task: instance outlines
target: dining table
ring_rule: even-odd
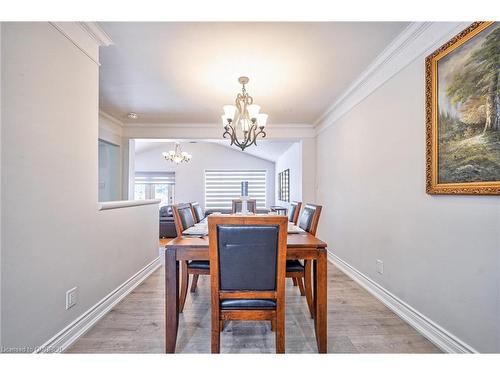
[[[327,277],[327,244],[309,233],[302,231],[287,234],[287,251],[286,256],[288,260],[303,260],[311,263],[312,269],[313,301],[313,314],[315,334],[318,352],[327,353]],[[165,247],[165,291],[166,315],[165,334],[166,342],[165,353],[175,353],[177,337],[179,326],[179,284],[180,261],[203,260],[209,260],[209,237],[205,235],[181,235],[168,243]]]

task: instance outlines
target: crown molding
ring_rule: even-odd
[[[93,22],[48,22],[50,24],[78,48],[83,53],[95,63],[99,66],[99,47],[104,46],[108,46],[113,43],[109,36],[104,32],[97,23]]]
[[[208,123],[202,124],[191,123],[181,124],[171,124],[125,123],[123,129],[123,136],[129,138],[162,138],[185,139],[217,139],[221,138],[223,131],[221,124],[213,124]],[[267,139],[296,140],[306,138],[315,138],[315,132],[314,126],[309,124],[277,124],[266,127]]]
[[[123,127],[126,125],[121,121],[117,119],[117,118],[102,110],[99,110],[99,115],[107,119],[116,125],[121,126],[119,127]]]
[[[95,22],[79,22],[80,26],[97,42],[99,46],[108,46],[114,44],[112,40],[108,34]]]
[[[318,119],[314,124],[316,128],[316,134],[319,134],[333,124],[378,88],[421,55],[426,53],[443,43],[464,28],[468,26],[471,22],[412,22],[390,43],[344,92]]]
[[[139,127],[162,128],[172,129],[179,128],[188,128],[211,129],[222,129],[222,126],[218,123],[158,123],[130,122],[121,123],[123,126],[132,128]],[[296,123],[282,123],[280,124],[276,124],[268,125],[265,129],[290,129],[288,128],[297,129],[314,129],[314,124]],[[102,113],[118,121],[120,121],[103,111],[99,111]]]

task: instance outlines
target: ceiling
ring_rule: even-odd
[[[135,153],[138,154],[148,151],[157,147],[159,143],[165,144],[164,151],[168,151],[174,148],[174,142],[181,142],[182,144],[191,142],[200,143],[214,143],[229,148],[234,151],[243,152],[259,158],[274,162],[276,162],[278,159],[294,142],[286,141],[280,141],[258,140],[258,147],[252,147],[248,148],[243,151],[233,146],[231,146],[227,140],[196,140],[196,141],[184,139],[135,139]]]
[[[400,22],[341,22],[293,23],[289,22],[245,23],[117,22],[105,22],[99,24],[109,35],[115,44],[100,50],[100,108],[124,122],[179,124],[188,123],[219,123],[223,104],[232,104],[241,87],[236,80],[244,74],[250,78],[247,91],[269,116],[269,124],[313,124],[375,58],[408,24]],[[136,121],[127,119],[127,112],[136,112],[140,116]]]

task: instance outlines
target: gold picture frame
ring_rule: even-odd
[[[458,175],[457,169],[467,170],[476,167],[473,165],[463,165],[459,168],[449,166],[453,163],[443,163],[439,165],[440,156],[445,160],[458,160],[456,155],[448,156],[455,159],[444,159],[443,155],[447,155],[444,150],[440,153],[440,146],[445,150],[458,149],[450,147],[444,140],[444,134],[440,139],[438,134],[440,127],[438,122],[446,115],[451,117],[447,111],[445,115],[439,110],[438,104],[438,95],[446,95],[446,100],[448,100],[448,86],[445,91],[442,86],[440,92],[438,86],[439,79],[438,74],[438,69],[444,69],[443,67],[438,68],[438,64],[441,60],[453,67],[455,71],[460,69],[465,70],[465,67],[460,66],[458,62],[448,63],[451,59],[455,59],[461,62],[465,60],[463,57],[466,48],[475,48],[474,41],[464,46],[464,44],[472,40],[479,34],[492,26],[496,22],[475,22],[438,49],[426,58],[425,67],[426,87],[425,91],[426,99],[426,192],[429,194],[464,194],[487,195],[500,195],[500,178],[496,178],[499,169],[493,165],[493,180],[479,181],[462,181],[439,179],[442,174]],[[475,130],[466,129],[467,131],[476,132],[472,137],[479,137],[480,128],[477,124]],[[471,171],[477,174],[476,175],[480,174],[481,168]],[[495,25],[489,32],[493,33],[499,26]],[[467,102],[458,109],[462,111],[466,107]],[[447,121],[456,121],[460,125],[464,125],[458,120],[449,120],[446,116]],[[458,117],[456,107],[449,111],[455,111],[455,116]],[[446,130],[447,123],[444,125],[444,119],[441,127]],[[498,156],[497,152],[493,151],[496,161]],[[476,151],[479,153],[477,160],[480,160],[480,156],[480,151]],[[453,51],[458,51],[454,55],[450,55]],[[445,167],[450,169],[447,171],[443,172]],[[462,50],[457,50],[462,46]],[[484,113],[484,104],[482,110]],[[445,151],[451,154],[451,151]],[[460,177],[454,177],[456,180]],[[462,160],[470,160],[466,158]]]

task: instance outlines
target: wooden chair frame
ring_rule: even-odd
[[[195,223],[199,223],[199,219],[198,221],[194,206],[197,205],[199,205],[199,202],[192,202],[190,203],[189,204],[192,212],[193,218]]]
[[[180,275],[181,280],[179,300],[179,312],[181,313],[183,310],[187,296],[187,291],[189,284],[189,276],[193,275],[190,292],[193,293],[196,291],[199,275],[210,275],[210,270],[190,268],[188,265],[188,261],[180,261]],[[196,221],[192,205],[188,203],[171,206],[172,210],[177,233],[178,237],[182,237],[182,232],[188,228],[183,228],[182,221],[180,217],[179,210],[188,207],[190,208],[191,215],[193,215],[193,221]]]
[[[209,232],[209,244],[211,279],[211,353],[220,353],[220,330],[226,320],[270,320],[276,335],[276,353],[285,353],[285,284],[287,237],[287,218],[283,216],[264,216],[260,217],[235,215],[213,215],[208,218]],[[217,225],[279,225],[276,282],[276,291],[220,291]],[[276,310],[220,310],[220,300],[227,299],[276,299]]]
[[[292,278],[294,286],[298,286],[300,291],[301,296],[305,296],[309,309],[311,316],[311,318],[314,317],[314,307],[312,289],[313,291],[312,280],[312,264],[310,260],[304,260],[304,270],[295,272],[286,272],[286,278]],[[315,236],[319,222],[320,214],[321,216],[322,206],[307,203],[304,207],[310,206],[315,207],[315,212],[312,218],[309,233]],[[299,215],[297,213],[296,218],[295,224],[297,224]],[[303,204],[300,201],[298,208]]]
[[[290,203],[297,206],[296,207],[294,214],[294,215],[291,222],[293,222],[296,226],[297,224],[299,215],[301,210],[302,202],[294,201]]]
[[[251,212],[256,213],[257,209],[257,204],[256,199],[248,199],[247,201],[247,205],[251,204],[249,203],[253,204],[254,210],[250,210],[249,208],[249,212]],[[232,202],[232,213],[235,214],[236,212],[236,204],[238,203],[242,203],[242,200],[240,199],[233,199]]]

